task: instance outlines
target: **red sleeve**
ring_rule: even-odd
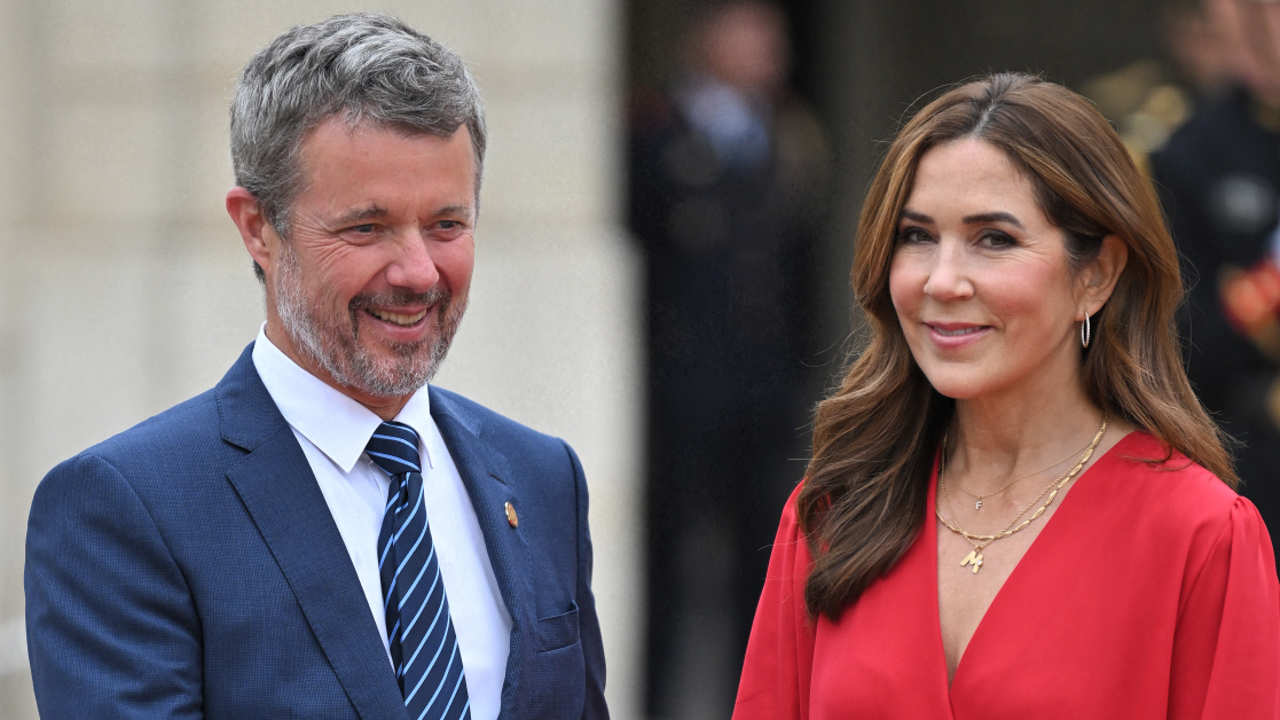
[[[810,617],[804,603],[804,585],[811,566],[807,545],[799,526],[796,510],[797,487],[785,506],[772,551],[768,570],[748,643],[733,716],[733,720],[805,720],[808,716],[808,700],[814,644],[814,622]]]
[[[1174,643],[1169,705],[1171,719],[1240,720],[1280,720],[1280,584],[1277,580],[1275,558],[1266,529],[1255,507],[1242,497],[1234,502],[1223,522],[1204,528],[1204,540],[1189,559]]]

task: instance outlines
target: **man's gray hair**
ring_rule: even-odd
[[[300,148],[306,133],[339,112],[352,126],[366,120],[407,131],[449,137],[464,123],[469,132],[476,160],[476,189],[479,193],[486,138],[482,104],[477,87],[459,56],[393,17],[364,13],[335,16],[313,25],[297,26],[282,34],[252,58],[239,78],[231,108],[231,151],[236,183],[256,196],[266,219],[282,237],[287,237],[290,205],[301,189]]]

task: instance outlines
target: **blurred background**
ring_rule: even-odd
[[[1280,27],[1272,4],[1245,0],[917,0],[799,0],[774,4],[678,0],[385,0],[373,7],[332,1],[0,0],[0,469],[0,718],[36,717],[26,660],[21,583],[26,516],[36,483],[58,460],[216,383],[263,320],[261,291],[221,202],[231,182],[226,107],[236,75],[251,54],[288,26],[359,8],[389,11],[461,53],[486,96],[490,136],[471,308],[437,382],[574,444],[591,487],[597,594],[608,659],[608,695],[615,718],[727,718],[747,632],[780,505],[804,471],[807,415],[842,363],[857,325],[845,281],[860,198],[888,138],[920,97],[966,76],[999,69],[1034,70],[1091,96],[1122,132],[1139,160],[1156,172],[1186,255],[1200,266],[1186,329],[1234,366],[1191,354],[1209,405],[1254,455],[1242,470],[1266,515],[1268,483],[1280,467],[1280,332],[1272,286],[1280,147],[1267,108],[1278,107],[1270,28]],[[1200,130],[1169,140],[1174,129],[1201,114]]]

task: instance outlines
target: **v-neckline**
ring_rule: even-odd
[[[1052,544],[1052,538],[1058,533],[1053,529],[1062,524],[1058,520],[1063,510],[1075,506],[1073,499],[1081,494],[1075,490],[1096,474],[1093,470],[1109,461],[1118,448],[1129,443],[1139,433],[1134,429],[1122,437],[1087,468],[1067,490],[1054,512],[1050,515],[1041,531],[1032,541],[999,588],[980,619],[959,658],[954,672],[948,678],[945,647],[941,627],[941,606],[939,578],[938,526],[934,519],[937,499],[937,463],[936,459],[930,480],[924,532],[921,540],[927,542],[932,562],[929,566],[931,576],[932,600],[936,658],[949,704],[955,687],[975,644],[984,634],[984,628],[992,624],[991,616],[999,611],[1002,597],[1010,593],[1006,590],[1015,579],[1027,573],[1020,571],[1032,553],[1042,554],[1044,545]],[[1042,543],[1048,533],[1050,540]]]

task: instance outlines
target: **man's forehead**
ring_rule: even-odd
[[[420,131],[408,131],[402,126],[370,121],[351,123],[349,118],[337,112],[308,132],[300,144],[297,159],[297,192],[290,201],[292,215],[329,228],[410,215],[420,220],[448,217],[472,222],[478,215],[479,169],[468,129],[464,123],[448,137]]]
[[[474,143],[467,125],[463,123],[447,135],[410,127],[402,123],[390,123],[367,119],[352,122],[350,118],[341,113],[334,113],[312,127],[302,136],[297,146],[297,156],[298,166],[304,186],[317,149],[326,143],[322,138],[343,140],[355,143],[366,138],[387,134],[401,140],[431,139],[441,141],[441,147],[452,144],[465,144],[469,160],[475,170],[477,185],[479,178],[479,162],[476,156]]]

